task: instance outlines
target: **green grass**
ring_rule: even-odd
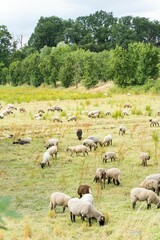
[[[0,120],[0,141],[1,163],[0,175],[1,187],[1,195],[7,195],[11,196],[12,202],[11,207],[24,216],[19,219],[5,219],[7,230],[0,230],[0,239],[11,240],[25,239],[44,240],[60,239],[64,240],[73,239],[91,239],[95,240],[105,238],[109,240],[148,239],[159,239],[159,224],[160,216],[159,211],[153,204],[150,210],[146,210],[146,203],[137,203],[136,210],[132,210],[129,195],[131,189],[138,186],[147,175],[160,172],[160,145],[159,141],[160,127],[149,128],[149,115],[144,113],[152,109],[151,116],[155,116],[159,108],[160,96],[149,95],[133,95],[128,97],[126,94],[116,94],[112,93],[109,97],[104,97],[103,92],[91,91],[77,93],[81,98],[73,99],[67,92],[66,101],[61,97],[48,99],[48,91],[39,88],[38,90],[31,89],[34,93],[38,91],[40,96],[44,95],[45,102],[41,100],[36,96],[35,101],[25,100],[26,93],[22,94],[22,100],[21,105],[17,99],[14,104],[18,108],[21,106],[26,108],[27,113],[21,113],[16,109],[13,115],[8,116]],[[49,211],[49,203],[50,195],[56,191],[61,191],[73,197],[78,197],[77,193],[77,189],[80,184],[89,184],[92,188],[95,207],[105,215],[108,221],[104,227],[100,227],[94,220],[91,228],[86,221],[84,224],[78,216],[76,219],[76,224],[72,224],[70,220],[68,209],[62,214],[62,207],[56,207],[56,213]],[[76,136],[76,130],[81,127],[83,131],[83,139],[91,135],[97,136],[101,139],[108,134],[112,134],[113,138],[113,145],[108,147],[98,147],[95,151],[89,152],[89,156],[84,157],[80,155],[71,157],[65,150],[69,146],[80,144]],[[106,185],[105,189],[101,190],[99,185],[92,181],[97,167],[102,167],[106,168],[117,167],[121,170],[122,174],[120,186]],[[59,138],[59,146],[58,159],[51,159],[51,167],[46,166],[42,171],[39,164],[45,149],[45,141],[52,137]],[[45,119],[41,120],[33,119],[39,108],[46,110],[49,106],[61,106],[66,114],[46,112]],[[8,133],[13,133],[15,139],[22,137],[32,137],[32,141],[30,145],[12,145],[13,139],[5,137]],[[118,113],[119,109],[123,109],[124,103],[130,103],[136,111],[128,116],[121,118]],[[142,151],[149,151],[151,155],[151,159],[148,163],[148,167],[141,167],[139,160],[139,153]],[[118,156],[118,161],[103,163],[102,158],[106,151],[115,151]],[[86,112],[99,108],[102,112],[102,117],[95,119],[88,118]],[[15,88],[8,87],[4,92],[7,100],[2,102],[3,109],[9,101],[11,92],[19,91]],[[127,131],[125,136],[119,136],[118,129],[121,124],[127,126]],[[53,123],[52,119],[54,115],[60,116],[64,123]],[[68,115],[74,115],[78,116],[77,122],[67,122]],[[111,116],[104,116],[106,110],[111,110]],[[95,93],[100,96],[98,98],[93,98]],[[61,91],[61,95],[65,97],[65,91]],[[112,114],[116,115],[114,118]]]

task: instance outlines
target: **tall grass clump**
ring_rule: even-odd
[[[146,110],[148,116],[151,116],[152,112],[151,106],[150,105],[146,105],[145,111]]]
[[[120,110],[116,110],[116,111],[112,113],[112,117],[116,119],[119,118],[123,118],[122,111]]]
[[[154,163],[157,164],[158,164],[158,149],[159,137],[157,132],[155,130],[152,134],[152,140],[154,144]]]

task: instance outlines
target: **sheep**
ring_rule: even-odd
[[[17,108],[12,104],[8,104],[7,107],[7,109],[17,110]]]
[[[105,183],[107,176],[106,177],[106,172],[104,168],[97,168],[96,170],[96,174],[94,178],[95,183],[96,182],[100,182],[101,186],[101,189],[103,189],[103,185],[105,189]]]
[[[56,116],[54,117],[53,118],[53,122],[61,122],[62,124],[62,120],[58,117]]]
[[[139,157],[141,161],[141,163],[143,166],[147,166],[147,161],[150,160],[150,156],[149,153],[145,152],[142,152]]]
[[[108,109],[105,114],[107,116],[111,115],[111,113]]]
[[[150,190],[143,188],[135,188],[131,190],[130,195],[132,206],[134,210],[135,208],[137,200],[138,201],[147,201],[147,208],[148,210],[151,206],[151,204],[154,204],[158,207],[156,208],[160,208],[160,198],[151,190]]]
[[[88,113],[88,117],[94,118],[99,117],[100,111],[101,110],[94,110],[89,112]]]
[[[149,189],[147,190],[151,190],[154,191],[158,196],[159,194],[159,189],[160,185],[157,180],[150,179],[146,180],[148,179],[144,180],[144,181],[140,183],[139,187]]]
[[[108,145],[106,146],[112,145],[112,136],[113,135],[109,134],[108,135],[104,137],[103,141],[101,143],[103,147],[106,143]]]
[[[25,138],[21,139],[17,139],[19,140],[13,142],[13,144],[18,144],[22,145],[26,144],[30,144],[30,143],[32,139],[30,138]]]
[[[116,153],[114,152],[106,152],[104,158],[103,157],[103,162],[107,162],[108,159],[111,159],[111,161],[114,160],[114,162],[117,158]]]
[[[88,156],[88,151],[89,151],[87,147],[83,145],[77,145],[75,146],[71,146],[66,149],[66,151],[70,151],[71,152],[71,156],[72,156],[74,151],[76,154],[77,157],[77,153],[83,153],[84,157],[85,156],[85,152]]]
[[[91,219],[94,218],[99,222],[100,226],[104,225],[105,223],[105,218],[103,214],[98,211],[94,208],[93,204],[87,201],[82,201],[81,199],[75,198],[73,198],[68,201],[68,206],[70,213],[70,217],[72,222],[75,222],[75,216],[81,216],[84,221],[85,216],[86,217],[87,217],[89,222],[89,226],[91,226]]]
[[[88,185],[80,185],[78,188],[77,193],[80,197],[81,198],[83,194],[90,193],[91,195],[91,187]]]
[[[51,157],[50,153],[47,151],[43,153],[42,162],[40,163],[42,170],[45,166],[47,162],[49,167],[49,164],[50,166],[49,161]]]
[[[77,121],[77,117],[75,116],[71,116],[68,118],[68,122],[73,121]]]
[[[58,139],[54,138],[49,139],[46,143],[46,149],[47,149],[52,146],[57,146],[57,148],[59,143]]]
[[[84,139],[82,143],[84,146],[89,147],[89,148],[91,152],[92,148],[95,150],[96,150],[97,146],[93,140],[91,139]]]
[[[150,127],[154,126],[152,127],[156,126],[159,126],[159,123],[157,119],[156,118],[154,119],[149,119],[150,125]]]
[[[157,180],[158,182],[158,187],[159,185],[158,193],[160,190],[160,174],[153,174],[148,176],[144,179],[147,180]]]
[[[3,119],[4,118],[4,114],[2,113],[0,113],[0,119]]]
[[[93,136],[89,136],[88,139],[92,139],[94,141],[97,146],[98,143],[101,147],[102,145],[102,141],[98,139],[100,138],[98,138]]]
[[[90,202],[93,206],[93,197],[91,193],[86,193],[82,196],[81,201]]]
[[[40,109],[39,108],[38,113],[43,114],[46,112],[42,109]]]
[[[124,126],[120,126],[119,129],[119,135],[122,134],[120,135],[125,135],[127,128]]]
[[[62,108],[58,106],[54,106],[53,109],[55,111],[63,112],[62,111],[64,110]]]
[[[76,134],[78,138],[78,140],[81,140],[82,138],[82,129],[78,129],[76,132]]]
[[[160,116],[160,110],[158,110],[157,113],[158,116]]]
[[[13,114],[13,111],[10,111],[12,110],[7,108],[3,110],[2,113],[5,117],[6,116],[10,114]]]
[[[123,109],[122,114],[125,116],[129,116],[129,112],[125,109]]]
[[[20,107],[19,110],[21,113],[25,113],[26,111],[26,109],[22,107]]]
[[[106,176],[108,180],[108,185],[111,181],[112,179],[113,181],[113,183],[118,186],[120,183],[120,179],[121,171],[117,168],[109,168],[111,169],[106,169]]]
[[[40,113],[35,115],[34,114],[35,119],[40,120],[42,119],[42,115],[44,114]]]
[[[60,206],[64,207],[63,208],[63,212],[64,212],[66,207],[68,207],[68,202],[71,198],[70,196],[65,194],[61,192],[55,192],[51,195],[50,200],[50,206],[51,210],[55,209],[57,205]]]
[[[56,159],[57,158],[57,154],[58,150],[57,146],[52,146],[48,148],[47,151],[48,153],[49,151],[49,154],[53,157],[54,154]]]
[[[124,103],[124,108],[132,108],[132,105],[128,103],[126,103],[125,105]]]

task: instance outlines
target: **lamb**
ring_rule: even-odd
[[[54,117],[53,118],[53,122],[61,122],[62,124],[62,120],[58,117],[56,116]]]
[[[64,207],[63,208],[63,212],[64,212],[66,207],[68,207],[68,202],[71,198],[70,196],[65,194],[61,192],[56,192],[52,194],[50,198],[50,206],[51,210],[55,209],[57,205],[60,206]]]
[[[49,162],[49,161],[51,158],[51,156],[49,152],[47,151],[43,153],[43,155],[42,162],[40,163],[42,170],[44,168],[47,163],[48,163],[48,167],[50,165]]]
[[[119,136],[120,134],[123,135],[126,133],[127,128],[124,126],[120,126],[119,129]]]
[[[156,126],[159,126],[159,123],[157,119],[156,118],[154,119],[149,119],[150,125],[150,127],[154,126],[152,127]]]
[[[76,132],[76,134],[79,140],[83,139],[82,138],[82,129],[78,129]]]
[[[92,148],[95,150],[96,150],[97,146],[93,140],[91,139],[84,139],[82,144],[87,147],[89,147],[89,148],[91,152]]]
[[[160,186],[157,180],[150,179],[146,180],[148,179],[144,180],[144,181],[140,183],[139,187],[149,189],[147,190],[152,190],[154,192],[158,195],[159,195],[159,188]]]
[[[56,159],[57,158],[57,154],[58,150],[57,146],[52,146],[48,148],[47,151],[53,158],[53,156],[54,154]]]
[[[116,153],[114,152],[106,152],[104,158],[103,157],[103,162],[107,162],[108,159],[111,159],[111,161],[114,160],[114,162],[117,158]]]
[[[92,139],[94,141],[97,146],[98,143],[101,147],[102,145],[102,141],[98,139],[100,138],[98,138],[93,136],[89,136],[88,139]]]
[[[96,170],[96,174],[94,178],[95,183],[96,182],[100,182],[101,186],[101,189],[103,189],[103,185],[105,189],[105,183],[107,176],[106,177],[106,172],[104,168],[97,168]]]
[[[77,193],[80,197],[81,198],[83,194],[90,193],[91,195],[91,187],[88,185],[80,185],[78,188]]]
[[[108,180],[108,185],[111,181],[112,179],[113,181],[113,183],[118,186],[120,183],[120,179],[121,171],[117,168],[111,168],[107,170],[106,171],[106,176]]]
[[[151,206],[151,204],[154,204],[158,207],[156,208],[160,208],[160,199],[153,191],[143,188],[135,188],[131,190],[130,195],[132,206],[134,210],[135,208],[137,200],[138,201],[147,201],[147,208],[148,210]]]
[[[52,146],[57,146],[57,148],[59,143],[58,139],[54,138],[50,139],[49,139],[46,144],[46,149],[47,149]]]
[[[84,221],[85,216],[86,217],[87,217],[89,222],[89,226],[91,226],[91,219],[94,218],[99,222],[100,226],[104,225],[105,223],[105,218],[103,214],[96,210],[92,204],[90,202],[86,201],[80,201],[82,200],[77,198],[73,198],[68,201],[68,206],[70,213],[70,217],[72,222],[75,222],[75,216],[81,216]]]
[[[68,122],[73,121],[77,121],[77,117],[75,116],[71,116],[68,118]]]
[[[102,140],[101,144],[103,147],[106,143],[108,145],[106,146],[112,145],[112,136],[113,135],[109,134],[108,135],[104,137],[103,142]]]
[[[88,151],[89,151],[87,147],[83,145],[75,145],[77,146],[72,146],[67,148],[66,151],[70,151],[71,153],[71,157],[75,151],[76,155],[77,157],[77,153],[83,153],[84,157],[85,156],[85,152],[88,156]]]
[[[145,152],[142,152],[139,157],[141,161],[141,163],[143,166],[147,166],[147,161],[150,160],[150,156],[149,153]]]

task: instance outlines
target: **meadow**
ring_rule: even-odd
[[[9,102],[13,103],[17,108],[14,113],[0,120],[0,148],[1,156],[0,179],[1,183],[0,196],[11,196],[11,208],[22,214],[20,219],[4,218],[6,230],[0,229],[0,240],[15,240],[30,239],[39,240],[76,239],[83,240],[90,239],[95,240],[105,238],[109,240],[126,240],[139,239],[143,240],[160,239],[160,210],[154,205],[147,211],[145,202],[137,202],[136,210],[132,210],[130,199],[130,190],[140,184],[147,175],[160,172],[160,127],[150,127],[149,119],[153,117],[160,119],[158,115],[160,95],[133,93],[129,96],[125,93],[117,93],[106,86],[102,88],[86,91],[81,89],[59,90],[40,88],[39,89],[4,87],[0,88],[0,102],[4,109]],[[106,216],[106,225],[101,227],[94,220],[90,228],[87,221],[82,223],[81,219],[77,216],[76,223],[71,223],[68,209],[62,214],[62,207],[57,207],[55,211],[50,211],[49,206],[50,197],[53,192],[61,191],[73,197],[78,197],[77,189],[80,184],[87,184],[91,186],[94,199],[94,206]],[[65,150],[69,146],[77,145],[82,142],[77,139],[76,131],[80,127],[83,131],[83,140],[89,136],[96,136],[102,139],[108,134],[113,134],[113,146],[99,147],[94,151],[89,152],[88,156],[72,156]],[[97,167],[109,168],[117,167],[122,171],[120,187],[106,183],[106,188],[101,190],[100,184],[93,181]],[[40,164],[46,141],[50,138],[59,138],[59,146],[58,157],[51,160],[51,166],[41,169]],[[117,161],[104,163],[102,159],[106,151],[115,151],[118,157]],[[151,157],[146,168],[140,164],[139,155],[143,150],[150,153]],[[24,137],[32,137],[31,144],[23,145],[12,144],[14,140]],[[88,111],[98,109],[102,112],[99,118],[92,119],[87,116]],[[129,116],[123,116],[121,113],[126,102],[132,105]],[[45,113],[42,120],[36,120],[34,116],[39,109],[44,109]],[[53,106],[60,106],[64,112],[48,112],[47,108]],[[119,125],[127,126],[127,131],[124,136],[118,135]],[[53,123],[52,116],[59,116],[64,123]],[[77,122],[68,122],[67,118],[71,115],[77,115]],[[26,113],[18,112],[19,107],[25,107]],[[111,110],[111,116],[104,115],[107,110]],[[13,138],[8,138],[8,134],[13,134]]]

